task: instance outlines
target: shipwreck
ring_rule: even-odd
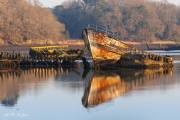
[[[123,42],[120,38],[118,33],[114,33],[108,30],[107,27],[101,26],[92,25],[88,25],[88,26],[83,32],[83,38],[85,42],[85,51],[88,51],[89,55],[92,60],[94,69],[95,68],[104,68],[116,68],[120,67],[135,68],[146,68],[165,67],[172,67],[173,65],[173,58],[169,56],[164,56],[158,55],[135,48]]]

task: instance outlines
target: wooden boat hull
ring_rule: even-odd
[[[83,38],[85,42],[85,45],[88,51],[89,51],[93,61],[95,69],[96,68],[113,68],[124,67],[128,67],[133,68],[131,67],[140,68],[160,67],[172,67],[173,65],[173,59],[170,57],[165,57],[157,55],[151,53],[147,53],[141,50],[139,50],[128,45],[124,43],[120,40],[118,40],[110,36],[106,33],[97,31],[92,29],[85,29],[83,32]]]

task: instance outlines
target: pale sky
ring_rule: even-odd
[[[49,7],[53,7],[60,4],[64,1],[69,1],[67,0],[38,0],[44,5],[42,6]],[[171,3],[175,3],[174,4],[180,5],[180,0],[167,0]],[[161,0],[157,0],[155,1],[159,1]]]
[[[65,1],[69,1],[67,0],[38,0],[44,5],[42,6],[49,7],[53,7],[58,5]]]

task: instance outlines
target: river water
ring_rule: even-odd
[[[41,68],[37,69],[29,69],[21,70],[23,69],[12,70],[4,69],[0,70],[0,120],[102,120],[172,120],[180,120],[180,63],[180,51],[170,52],[152,51],[159,54],[173,55],[175,60],[174,68],[165,69],[143,70],[123,69],[119,71],[94,71],[90,70],[88,71],[84,70],[80,67],[76,69],[51,69],[53,68],[45,69]]]

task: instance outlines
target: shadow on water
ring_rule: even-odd
[[[171,78],[173,73],[173,69],[164,69],[160,68],[162,69],[153,69],[139,70],[127,69],[123,69],[119,71],[94,71],[94,73],[92,77],[91,77],[87,86],[86,87],[83,98],[82,99],[82,105],[83,103],[84,107],[89,108],[95,107],[101,104],[112,100],[127,93],[139,88],[143,88],[145,86],[152,86],[164,84],[170,84],[169,82],[170,78],[166,82],[164,78],[168,78],[167,77]]]

